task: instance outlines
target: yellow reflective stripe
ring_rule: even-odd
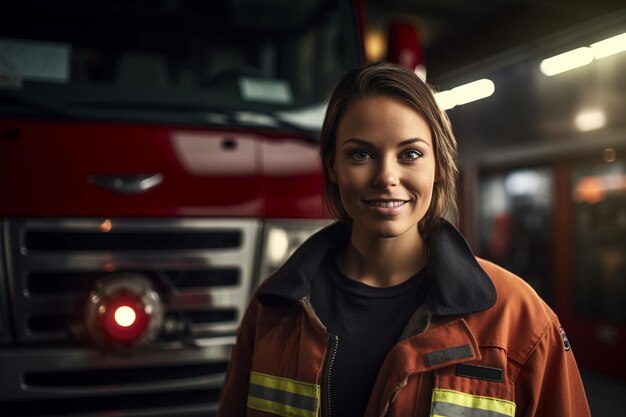
[[[315,398],[320,398],[320,386],[316,384],[311,384],[289,379],[256,372],[251,372],[250,383],[270,388],[289,392]]]
[[[284,404],[249,396],[248,399],[247,406],[252,409],[270,413],[284,417],[316,417],[317,411],[310,411],[289,406]]]
[[[434,389],[433,394],[432,403],[440,402],[453,404],[464,407],[490,411],[512,417],[514,417],[516,406],[514,402],[492,397],[476,396],[457,391],[441,389]]]
[[[248,394],[247,405],[249,408],[285,417],[316,417],[319,410],[320,386],[316,384],[307,383],[282,377],[275,376],[257,372],[251,372],[250,377],[250,385]]]

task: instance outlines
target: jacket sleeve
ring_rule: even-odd
[[[258,308],[258,303],[254,297],[246,311],[243,318],[238,332],[235,346],[233,349],[226,377],[222,391],[218,410],[217,417],[242,417],[246,415],[247,401],[250,372],[252,364],[252,359],[255,340],[256,324],[256,320]]]
[[[516,402],[517,406],[516,417],[550,417],[554,416],[569,417],[589,417],[590,413],[584,388],[573,353],[563,329],[556,318],[549,325],[539,342],[521,369],[516,384]]]

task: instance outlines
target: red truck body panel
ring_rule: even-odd
[[[324,217],[321,201],[322,181],[316,145],[296,136],[285,136],[271,131],[195,128],[170,126],[91,122],[54,122],[23,120],[0,121],[0,193],[3,197],[0,206],[0,216],[38,217],[75,216],[174,217],[179,216],[311,218]],[[157,173],[163,175],[163,183],[143,193],[133,195],[121,194],[90,183],[90,176],[124,176]]]

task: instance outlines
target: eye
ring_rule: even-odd
[[[366,160],[371,158],[371,156],[368,152],[361,150],[356,150],[351,152],[350,151],[349,157],[354,160],[357,161],[361,161]]]
[[[408,150],[403,152],[402,152],[399,159],[406,161],[413,161],[423,156],[424,155],[420,152],[416,150]]]

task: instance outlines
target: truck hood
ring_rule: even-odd
[[[318,161],[316,144],[292,134],[269,129],[219,129],[124,123],[6,120],[0,122],[0,216],[39,217],[77,216],[116,217],[187,217],[191,216],[232,217],[247,217],[316,218],[323,217],[321,167]]]

